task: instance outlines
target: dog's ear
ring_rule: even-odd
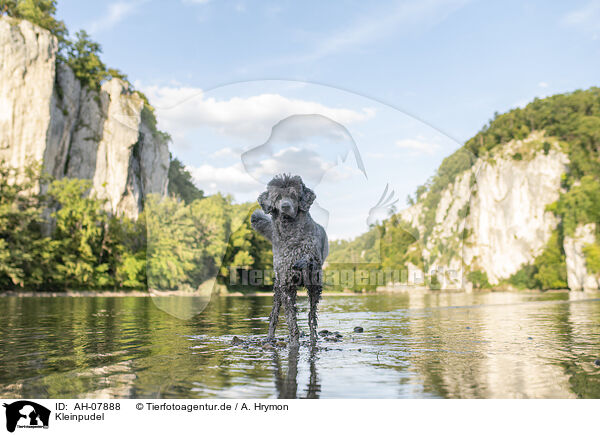
[[[299,207],[301,211],[307,212],[311,206],[314,201],[316,197],[315,193],[309,188],[304,185],[304,182],[302,185],[302,194],[299,203]]]
[[[271,200],[269,196],[269,191],[267,190],[259,195],[258,200],[258,202],[263,211],[267,214],[271,214],[273,210],[273,205]]]

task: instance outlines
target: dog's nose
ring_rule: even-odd
[[[291,207],[291,203],[287,201],[283,202],[282,202],[281,206],[283,210],[289,210],[293,207]]]

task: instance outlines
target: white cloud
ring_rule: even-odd
[[[396,146],[401,149],[405,149],[413,151],[419,153],[433,154],[439,147],[437,144],[425,141],[422,137],[415,139],[404,139],[396,141]]]
[[[209,157],[214,158],[237,158],[239,159],[242,152],[241,150],[235,150],[229,147],[225,147],[225,148],[220,149],[215,152],[211,153]]]
[[[321,114],[341,124],[347,124],[372,118],[376,114],[373,108],[364,108],[359,111],[343,108],[329,107],[314,101],[295,99],[272,93],[256,95],[245,98],[235,97],[228,99],[220,99],[206,96],[202,89],[187,87],[173,87],[145,86],[138,86],[148,97],[151,103],[156,107],[157,115],[161,128],[167,131],[176,132],[180,135],[200,127],[210,127],[222,134],[242,139],[248,143],[256,143],[266,140],[273,126],[279,121],[292,115],[303,114]]]
[[[317,152],[312,150],[293,147],[289,147],[276,153],[270,158],[262,160],[252,172],[252,177],[264,183],[271,179],[275,174],[286,173],[290,173],[300,175],[307,184],[313,186],[319,183],[323,178],[326,173],[328,173],[327,180],[335,182],[350,178],[352,174],[352,168],[345,166],[340,166],[335,162],[329,161]]]
[[[198,167],[186,166],[186,168],[190,173],[196,185],[207,194],[214,194],[218,192],[229,194],[234,194],[238,193],[247,194],[253,192],[260,192],[264,186],[256,181],[247,174],[241,162],[227,167],[218,167],[208,164],[204,164]]]
[[[592,0],[583,6],[570,12],[563,17],[563,24],[581,31],[591,34],[593,39],[597,39],[600,32],[600,0]]]
[[[286,173],[300,174],[305,182],[312,179],[320,180],[326,172],[327,174],[323,181],[329,184],[349,179],[354,175],[360,174],[359,170],[348,166],[335,165],[320,156],[316,153],[308,150],[290,147],[275,154],[272,158],[263,160],[259,169],[250,176],[243,165],[239,163],[224,167],[220,167],[208,164],[204,164],[198,167],[187,166],[197,187],[209,194],[213,194],[218,192],[229,193],[246,198],[248,193],[257,192],[276,174]],[[233,152],[233,150],[227,148],[216,152],[212,156]]]
[[[87,26],[91,35],[103,31],[108,30],[112,28],[127,17],[135,12],[139,6],[143,4],[147,0],[139,0],[128,2],[123,1],[112,3],[108,6],[108,9],[105,14],[94,21]]]
[[[538,86],[542,88],[547,88],[549,86],[548,83],[542,81],[538,83]]]

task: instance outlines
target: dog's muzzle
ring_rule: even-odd
[[[280,203],[280,211],[284,214],[290,217],[295,217],[296,213],[296,210],[292,201],[287,199],[283,199]]]

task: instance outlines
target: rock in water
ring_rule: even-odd
[[[594,364],[595,366],[600,367],[600,359],[596,359],[594,362]]]
[[[356,333],[360,333],[364,332],[364,328],[359,326],[355,326],[353,331]]]
[[[275,343],[275,346],[279,348],[284,348],[288,345],[283,341],[279,341]]]
[[[273,345],[269,343],[267,343],[262,346],[263,351],[264,350],[273,350],[275,349]]]
[[[319,331],[318,335],[322,336],[326,336],[330,334],[330,331],[324,329],[324,330]]]
[[[231,344],[234,345],[239,345],[243,343],[243,340],[242,340],[236,336],[235,335],[232,339]]]

